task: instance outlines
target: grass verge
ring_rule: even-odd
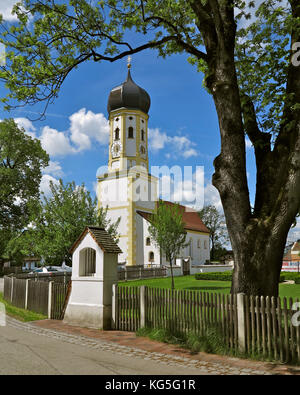
[[[46,319],[48,318],[44,315],[27,310],[13,306],[3,298],[3,294],[1,293],[0,293],[0,303],[3,303],[5,307],[6,313],[9,316],[19,320],[23,322],[27,322]]]
[[[262,352],[252,351],[244,353],[241,352],[237,349],[232,349],[226,346],[223,336],[219,329],[212,325],[206,329],[207,330],[205,335],[198,335],[194,333],[182,334],[184,333],[176,333],[164,328],[157,328],[153,329],[149,328],[141,328],[136,332],[136,336],[147,337],[152,340],[175,345],[189,350],[195,354],[199,352],[205,352],[205,353],[251,360],[255,361],[277,363],[287,363],[276,360],[270,356],[263,356]],[[291,359],[288,363],[292,365],[299,366],[299,362]]]
[[[152,329],[150,328],[142,328],[137,331],[137,336],[147,337],[153,340],[169,344],[173,344],[189,350],[194,353],[201,352],[211,353],[221,355],[233,355],[231,351],[228,349],[224,343],[224,340],[219,330],[213,326],[207,328],[207,334],[204,336],[197,335],[193,333],[189,333],[185,334],[177,332],[170,331],[169,329],[163,328]]]

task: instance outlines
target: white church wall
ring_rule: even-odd
[[[145,264],[145,266],[152,265],[160,265],[160,253],[159,249],[155,246],[151,240],[150,241],[150,245],[146,245],[146,239],[151,237],[150,236],[149,231],[148,232],[149,223],[146,219],[142,218],[143,230],[143,238],[142,243],[143,241],[143,257]],[[152,251],[154,255],[154,259],[151,263],[149,260],[149,256]]]
[[[234,270],[232,265],[202,265],[200,266],[191,266],[191,270],[190,274],[202,273],[213,272],[222,272]]]
[[[144,265],[145,260],[144,257],[144,250],[145,246],[144,239],[144,233],[143,220],[144,220],[140,215],[136,213],[135,215],[136,219],[136,264],[139,265]]]
[[[109,178],[102,181],[100,183],[98,195],[100,195],[101,206],[106,207],[106,206],[111,207],[128,206],[128,198],[127,177],[120,177],[118,178]]]
[[[186,256],[191,256],[192,258],[192,265],[204,265],[206,261],[210,259],[209,239],[209,235],[193,232],[191,232],[187,231],[187,236],[186,240],[192,242],[192,247],[188,246],[185,248],[184,252]]]

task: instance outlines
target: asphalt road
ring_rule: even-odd
[[[0,327],[0,375],[92,375],[172,375],[208,374],[207,371],[182,366],[178,367],[175,363],[165,364],[151,359],[136,357],[128,352],[125,348],[111,343],[86,341],[80,337],[56,334],[49,331],[37,329],[30,329],[30,325],[18,323],[11,318],[7,318],[7,325]]]

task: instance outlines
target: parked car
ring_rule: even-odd
[[[59,270],[55,267],[51,266],[47,266],[46,268],[49,273],[52,272],[58,272]]]
[[[45,273],[49,273],[46,267],[41,268],[35,269],[28,274],[34,274]]]
[[[72,272],[72,268],[67,266],[50,266],[46,268],[48,269],[46,270],[53,272],[53,271],[58,272]]]

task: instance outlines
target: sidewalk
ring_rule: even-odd
[[[216,366],[219,366],[218,371],[222,374],[230,368],[231,374],[252,374],[253,371],[263,374],[282,375],[300,375],[300,367],[283,364],[256,361],[204,353],[203,352],[193,353],[178,346],[157,342],[144,337],[137,337],[134,332],[112,331],[103,331],[66,325],[62,321],[54,320],[43,320],[30,323],[40,328],[58,331],[68,334],[82,336],[92,339],[113,343],[123,346],[152,353],[168,355],[173,357],[184,358],[189,362],[201,361],[202,364],[206,363],[209,371],[209,365],[213,365],[215,371]],[[224,372],[222,368],[224,366]]]

